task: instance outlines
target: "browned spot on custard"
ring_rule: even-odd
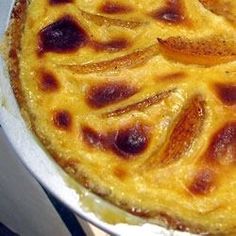
[[[148,61],[159,53],[159,49],[158,44],[157,44],[144,48],[146,49],[136,51],[124,56],[119,57],[111,60],[97,62],[95,63],[90,63],[79,65],[60,65],[76,73],[85,74],[103,72],[113,70],[115,71],[123,69],[134,68],[144,64],[148,62]]]
[[[185,15],[185,8],[184,4],[182,0],[167,0],[165,6],[151,13],[151,16],[155,19],[164,22],[174,24],[179,24],[183,22],[187,19]]]
[[[73,3],[73,0],[49,0],[49,4],[52,5],[59,5],[69,3]]]
[[[93,14],[80,10],[81,13],[83,17],[90,21],[92,21],[96,24],[100,26],[106,25],[109,26],[114,26],[121,27],[125,28],[134,29],[138,27],[142,26],[146,24],[147,23],[139,20],[128,20],[113,18],[100,15]]]
[[[82,133],[84,142],[89,146],[97,148],[102,148],[104,147],[104,143],[106,143],[106,135],[105,135],[94,130],[91,127],[87,126],[83,126],[82,129]]]
[[[236,23],[236,16],[233,12],[233,8],[232,1],[228,0],[199,0],[205,8],[217,15],[225,17],[227,20],[231,22],[235,25]]]
[[[72,125],[72,117],[70,113],[71,112],[69,112],[65,110],[57,110],[59,111],[54,111],[53,118],[54,125],[58,128],[62,130],[70,130],[70,129]]]
[[[117,39],[111,40],[107,42],[100,42],[92,41],[90,44],[94,50],[95,49],[96,51],[100,51],[117,52],[126,49],[130,46],[130,42],[128,42],[128,40],[121,38],[119,39]]]
[[[207,160],[211,162],[213,161],[214,162],[225,165],[228,165],[236,162],[236,122],[232,122],[225,124],[213,137],[207,152]]]
[[[130,97],[135,94],[138,90],[138,89],[134,87],[123,82],[112,82],[108,83],[109,82],[99,85],[92,86],[89,90],[87,94],[87,98],[86,98],[88,105],[94,108],[101,108],[118,102],[126,99]]]
[[[215,174],[212,170],[207,168],[208,169],[202,169],[198,171],[189,187],[190,192],[194,194],[195,195],[203,195],[207,194],[211,192],[215,186]]]
[[[39,89],[45,92],[53,92],[58,90],[60,86],[59,83],[56,78],[52,73],[48,72],[43,72],[41,73],[40,74],[40,79],[38,85]]]
[[[59,19],[55,22],[49,25],[42,29],[39,33],[39,54],[41,55],[42,53],[49,52],[63,53],[70,52],[74,51],[83,46],[87,43],[88,39],[87,33],[85,31],[79,24],[76,20],[74,20],[72,16],[67,15]]]
[[[126,5],[122,4],[117,1],[108,1],[110,0],[106,1],[100,6],[99,10],[101,13],[110,14],[117,14],[128,13],[132,11],[133,10],[131,6]]]
[[[98,132],[87,126],[82,127],[83,141],[89,146],[94,148],[98,148],[102,150],[108,150],[112,151],[121,158],[125,160],[133,159],[133,157],[140,154],[145,151],[148,145],[149,141],[149,131],[148,127],[142,124],[138,123],[137,124],[126,127],[119,130],[101,133],[102,132]]]
[[[163,92],[159,92],[154,95],[136,103],[131,104],[127,106],[123,107],[113,111],[103,114],[104,117],[113,117],[128,113],[132,111],[141,111],[155,104],[157,104],[159,103],[170,96],[171,93],[174,92],[174,89],[166,91]]]
[[[226,41],[223,37],[214,36],[216,37],[204,39],[199,39],[195,40],[181,37],[171,37],[164,40],[159,38],[158,40],[160,47],[160,52],[166,57],[182,63],[189,64],[196,64],[208,66],[213,66],[218,64],[227,63],[236,60],[236,46],[234,39],[230,39]]]
[[[218,97],[222,102],[224,104],[228,106],[231,106],[236,105],[236,84],[230,84],[217,83],[214,87],[217,95]]]
[[[127,175],[127,171],[123,168],[118,166],[114,168],[113,172],[114,174],[118,179],[122,181],[126,179]]]
[[[113,148],[114,152],[126,159],[132,158],[132,156],[141,154],[145,151],[148,145],[149,141],[149,137],[148,128],[145,126],[141,124],[136,124],[136,125],[125,128],[118,131],[116,133],[114,137],[114,141]]]

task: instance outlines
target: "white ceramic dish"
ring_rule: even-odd
[[[98,215],[108,211],[112,214],[122,215],[128,222],[137,222],[137,218],[130,215],[105,202],[98,197],[90,193],[82,187],[76,184],[76,188],[71,187],[71,181],[67,175],[61,170],[40,145],[34,135],[30,132],[20,114],[19,109],[11,89],[7,72],[6,67],[2,58],[0,58],[0,121],[5,132],[10,142],[24,164],[37,180],[59,199],[77,214],[104,230],[114,235],[156,236],[157,235],[180,235],[182,236],[191,234],[187,233],[177,232],[170,231],[158,226],[145,223],[138,225],[125,224],[117,222],[114,224],[109,224],[100,219]],[[14,0],[0,0],[0,38],[2,37],[8,24],[11,10],[14,4]],[[93,206],[88,208],[82,202],[89,202]],[[96,216],[92,211],[96,209]]]

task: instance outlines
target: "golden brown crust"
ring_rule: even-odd
[[[120,208],[132,214],[132,215],[140,217],[146,219],[148,222],[153,223],[160,225],[169,229],[190,232],[200,234],[208,235],[207,230],[200,225],[193,225],[191,221],[187,222],[183,221],[183,219],[172,216],[168,213],[159,211],[148,211],[144,209],[140,209],[140,207],[135,208],[131,202],[125,202],[122,200],[120,201],[118,200],[114,202],[114,200],[110,190],[109,189],[103,188],[99,188],[94,181],[89,179],[86,174],[80,171],[78,167],[80,164],[75,161],[64,162],[62,163],[58,160],[58,162],[61,166],[67,173],[71,175],[81,184],[92,191],[94,193],[110,202]],[[57,159],[53,156],[56,161]]]
[[[22,107],[25,102],[24,97],[22,93],[19,75],[20,68],[19,67],[19,56],[21,48],[21,41],[22,33],[26,17],[27,3],[28,5],[27,0],[18,0],[16,2],[12,12],[11,17],[10,25],[7,32],[8,43],[7,52],[7,59],[10,76],[12,87],[17,100]]]

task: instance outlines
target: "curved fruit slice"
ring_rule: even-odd
[[[83,17],[90,21],[92,21],[96,24],[100,26],[103,25],[110,25],[127,28],[132,29],[136,28],[145,24],[147,23],[145,22],[144,22],[136,20],[126,20],[113,18],[100,15],[89,13],[82,10],[80,10]]]
[[[201,95],[194,95],[190,100],[181,114],[173,128],[169,137],[167,143],[162,150],[159,155],[154,153],[150,158],[148,162],[149,166],[155,167],[157,166],[161,167],[165,167],[179,160],[182,156],[190,147],[201,131],[204,122],[205,114],[205,102]]]
[[[206,39],[201,39],[194,41],[193,40],[181,37],[171,37],[164,40],[162,39],[158,39],[159,44],[161,53],[168,58],[173,59],[182,63],[189,64],[196,64],[208,66],[211,66],[219,64],[226,63],[236,60],[236,43],[231,41],[227,41],[217,36],[218,37],[214,37]]]
[[[102,61],[93,63],[89,63],[80,65],[61,65],[68,69],[72,70],[72,71],[77,73],[84,74],[103,72],[111,70],[118,70],[128,68],[136,67],[140,65],[144,64],[159,53],[159,49],[158,44],[155,44],[144,49],[136,51],[127,55],[112,59],[113,60]]]
[[[137,111],[141,111],[155,104],[159,103],[170,96],[173,91],[174,93],[175,89],[173,89],[171,90],[165,91],[160,93],[159,91],[157,94],[156,94],[143,100],[129,105],[118,109],[104,114],[103,116],[106,117],[114,117],[122,115],[130,112],[135,110]]]

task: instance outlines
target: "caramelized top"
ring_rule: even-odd
[[[10,57],[19,68],[12,74],[20,78],[13,79],[14,87],[26,102],[20,106],[28,112],[34,131],[52,156],[70,175],[87,188],[129,213],[142,218],[147,222],[161,224],[173,229],[186,230],[200,234],[223,235],[236,235],[236,109],[236,36],[235,27],[236,1],[232,0],[126,0],[31,0],[28,7],[26,20],[20,43],[13,42],[18,46],[10,51]],[[19,11],[15,10],[17,21],[19,29]],[[113,218],[107,213],[109,219]]]

